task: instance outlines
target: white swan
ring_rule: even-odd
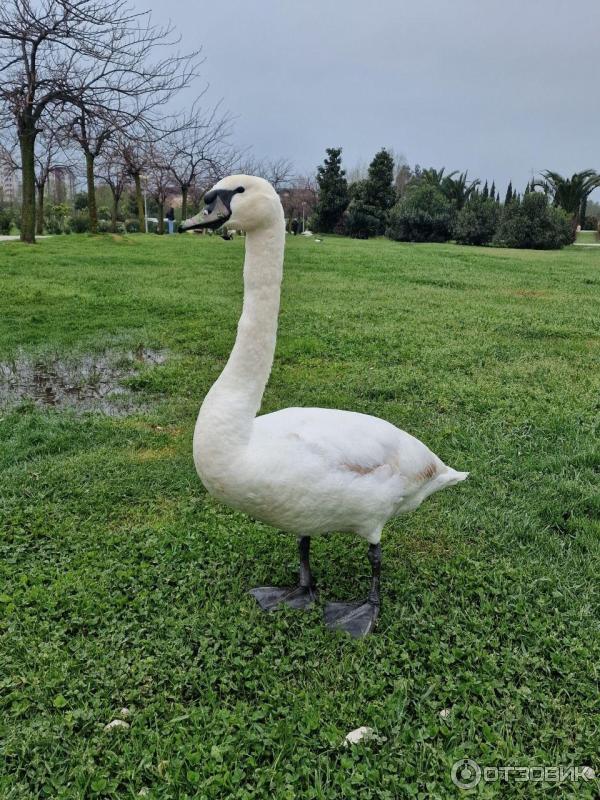
[[[354,532],[368,541],[372,572],[371,590],[365,603],[328,603],[325,609],[325,624],[361,637],[373,629],[380,607],[379,585],[381,556],[380,541],[382,528],[391,517],[414,510],[431,494],[465,479],[468,474],[450,468],[416,438],[381,419],[355,412],[318,408],[290,408],[256,417],[272,366],[275,348],[285,237],[284,215],[279,198],[267,180],[238,174],[219,181],[205,197],[206,208],[201,214],[183,223],[179,231],[226,225],[246,231],[243,308],[233,349],[225,368],[204,399],[197,419],[193,443],[194,460],[199,475],[209,493],[231,507],[299,537],[300,563],[299,586],[291,588],[263,587],[251,590],[263,610],[271,610],[283,603],[295,608],[309,607],[315,599],[315,586],[309,566],[309,544],[312,536],[334,531]]]

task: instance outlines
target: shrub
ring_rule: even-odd
[[[74,213],[72,217],[70,222],[71,230],[75,233],[84,233],[89,232],[90,223],[89,218],[89,214],[83,211],[79,211]]]
[[[370,236],[377,236],[381,231],[381,220],[379,209],[366,203],[361,199],[356,199],[351,201],[344,216],[344,232],[353,238],[366,239]]]
[[[70,207],[66,204],[55,204],[57,205],[48,204],[45,208],[45,226],[48,233],[53,234],[62,234],[69,226]]]
[[[130,233],[139,233],[140,228],[139,224],[139,220],[135,219],[128,219],[125,223],[125,230]]]
[[[75,195],[74,200],[74,208],[77,210],[87,210],[88,206],[88,196],[87,192],[80,192]]]
[[[473,245],[482,245],[489,244],[493,239],[497,228],[500,210],[496,202],[480,195],[474,195],[458,213],[454,226],[454,237],[458,243]]]
[[[528,192],[520,202],[514,200],[504,207],[500,223],[494,239],[495,243],[508,247],[527,249],[559,249],[575,240],[575,233],[569,215],[561,209],[550,205],[546,194],[539,192]]]
[[[9,235],[12,225],[13,219],[13,215],[11,210],[7,208],[0,208],[0,235]]]
[[[410,188],[403,197],[391,210],[386,234],[389,238],[399,241],[430,242],[444,242],[450,238],[455,216],[455,208],[438,187],[427,183],[418,183]]]

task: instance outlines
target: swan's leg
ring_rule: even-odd
[[[296,609],[307,609],[312,606],[316,598],[316,586],[310,568],[309,558],[310,544],[310,537],[305,536],[298,539],[300,562],[299,585],[295,587],[259,587],[249,591],[254,596],[263,611],[272,611],[284,605]]]
[[[324,617],[326,626],[331,629],[342,629],[354,637],[363,637],[372,631],[378,617],[381,603],[380,598],[381,547],[379,543],[369,545],[368,557],[371,564],[372,572],[371,586],[366,603],[349,603],[335,602],[327,604],[324,611]]]

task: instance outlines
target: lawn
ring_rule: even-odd
[[[577,232],[576,240],[578,244],[599,244],[598,233],[595,231],[586,231]]]
[[[192,467],[191,434],[201,400],[228,357],[240,308],[243,242],[206,237],[67,237],[44,240],[35,247],[0,243],[0,361],[78,359],[103,351],[154,348],[168,354],[163,364],[136,364],[126,382],[140,404],[123,417],[22,402],[0,410],[0,792],[2,800],[109,798],[319,798],[448,798],[464,796],[449,780],[453,761],[470,756],[482,766],[591,766],[600,774],[599,632],[600,512],[600,255],[591,247],[551,253],[326,238],[322,243],[299,237],[288,244],[276,362],[262,410],[291,405],[333,406],[377,414],[420,437],[450,465],[472,472],[468,482],[430,498],[418,512],[388,524],[383,536],[383,608],[377,633],[363,641],[329,633],[321,623],[321,610],[262,615],[246,591],[254,585],[291,581],[297,566],[295,540],[215,503],[204,491]],[[334,534],[314,542],[313,563],[322,599],[349,599],[366,593],[369,573],[364,541]],[[566,781],[559,787],[513,781],[480,783],[477,797],[597,797],[598,781]],[[346,733],[362,725],[373,727],[377,737],[349,749],[341,746]],[[121,716],[131,726],[104,731],[104,725]]]

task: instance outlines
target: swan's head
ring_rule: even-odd
[[[249,231],[265,227],[283,217],[280,199],[270,183],[262,178],[245,175],[234,175],[221,179],[204,197],[205,207],[198,215],[183,222],[179,228],[179,233],[195,229],[224,227]]]

